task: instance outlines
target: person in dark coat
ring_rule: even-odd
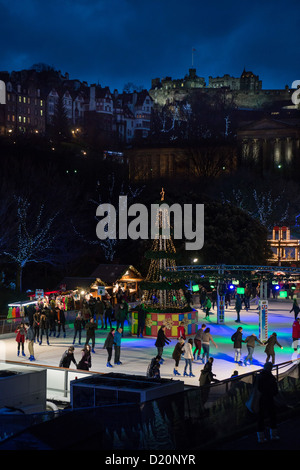
[[[95,349],[94,351],[95,345],[95,330],[97,329],[97,325],[94,320],[93,316],[85,326],[86,334],[86,340],[85,344],[87,345],[91,339],[92,341],[92,352],[95,353]]]
[[[300,309],[299,305],[298,304],[297,299],[294,299],[293,302],[292,309],[290,310],[290,314],[293,310],[294,311],[294,315],[295,321],[299,313]]]
[[[278,439],[277,426],[276,407],[274,402],[274,398],[278,392],[278,388],[276,380],[272,373],[272,363],[268,362],[264,365],[263,370],[258,374],[257,381],[258,379],[257,386],[259,393],[260,391],[259,406],[257,428],[258,442],[265,442],[265,417],[269,418],[270,430],[270,436],[272,440]]]
[[[114,340],[115,330],[113,327],[110,332],[109,332],[107,336],[104,344],[103,349],[106,349],[108,354],[107,365],[107,367],[113,367],[110,362],[111,360],[114,343],[115,342]]]
[[[79,346],[81,343],[81,334],[83,326],[83,319],[80,311],[79,311],[74,321],[74,333],[73,344],[75,344],[75,341],[78,333],[78,342]]]
[[[272,363],[274,366],[275,362],[275,345],[279,346],[282,350],[283,348],[279,343],[277,339],[277,335],[276,333],[272,333],[272,334],[268,339],[265,344],[266,344],[265,352],[267,355],[266,362],[268,362],[271,356],[272,360]]]
[[[58,307],[57,306],[56,311],[57,333],[57,339],[60,335],[60,333],[61,327],[64,334],[64,338],[66,337],[65,324],[65,315],[64,310]]]
[[[240,322],[240,313],[242,306],[242,302],[240,297],[239,294],[237,294],[236,299],[235,305],[235,309],[237,313],[237,319],[234,321],[239,322]]]
[[[210,356],[204,367],[201,371],[199,379],[199,385],[201,388],[201,396],[203,405],[206,401],[207,401],[209,393],[209,386],[212,381],[217,381],[217,379],[213,378],[217,376],[212,372],[212,367],[214,359]]]
[[[164,360],[162,357],[163,351],[165,344],[169,344],[171,342],[167,337],[165,334],[165,325],[162,325],[158,332],[156,342],[155,341],[155,345],[157,348],[157,355],[161,357],[161,363],[165,361]]]
[[[91,348],[89,344],[86,344],[82,350],[82,356],[78,364],[77,365],[77,369],[83,370],[87,370],[88,371],[91,367]]]
[[[242,327],[238,327],[235,333],[231,336],[231,340],[232,340],[234,344],[233,345],[235,352],[234,362],[240,362],[241,354],[242,343],[245,342],[242,338]]]
[[[160,378],[160,363],[161,357],[158,355],[152,359],[147,369],[147,378]]]
[[[185,342],[183,338],[181,337],[176,344],[172,354],[172,358],[174,359],[175,363],[174,372],[173,370],[174,375],[181,375],[178,371],[178,366],[182,355]]]
[[[96,323],[98,326],[99,318],[100,316],[101,324],[101,329],[105,328],[104,327],[104,317],[103,319],[104,313],[104,302],[99,298],[101,297],[97,297],[95,304],[95,309]]]
[[[145,325],[146,316],[147,312],[145,308],[143,303],[139,305],[137,311],[138,309],[138,322],[137,333],[137,337],[143,337],[143,333]]]
[[[72,346],[70,346],[63,354],[60,361],[59,366],[60,367],[69,368],[72,361],[75,365],[76,368],[77,364],[77,363],[74,356],[74,347]]]
[[[49,328],[49,311],[48,309],[44,309],[41,314],[40,319],[40,336],[39,345],[42,345],[43,336],[45,333],[47,343],[49,346],[49,338],[48,334]]]

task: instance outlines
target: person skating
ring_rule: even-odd
[[[206,327],[205,323],[200,326],[202,327],[198,329],[194,338],[195,349],[193,353],[194,358],[195,360],[196,354],[198,352],[197,356],[197,360],[199,360],[200,359],[202,340],[203,333]]]
[[[148,366],[147,371],[147,378],[152,378],[150,379],[156,378],[160,378],[160,364],[161,356],[157,355],[157,356],[153,358]]]
[[[174,359],[175,363],[174,369],[173,371],[174,375],[182,375],[178,372],[178,368],[181,357],[183,352],[184,344],[184,340],[183,338],[179,338],[179,339],[173,350],[172,357]]]
[[[192,347],[193,341],[191,338],[186,342],[188,343],[185,343],[183,351],[184,351],[185,366],[183,375],[186,376],[195,377],[195,376],[192,372],[192,366],[193,356]],[[189,374],[187,374],[187,369],[189,366]]]
[[[115,328],[112,328],[110,332],[108,334],[105,340],[104,344],[103,349],[106,349],[108,354],[107,363],[107,367],[113,367],[110,362],[111,360],[114,343]]]
[[[80,346],[81,342],[81,336],[83,325],[83,319],[81,313],[81,311],[79,311],[74,321],[74,331],[73,344],[75,344],[76,338],[78,333],[78,343]]]
[[[293,310],[294,311],[294,315],[295,321],[299,313],[300,309],[299,305],[298,304],[296,297],[293,301],[292,309],[290,310],[290,314]]]
[[[142,338],[145,325],[146,316],[147,312],[143,303],[141,303],[137,308],[138,314],[138,318],[137,337],[138,337]]]
[[[246,337],[245,342],[247,345],[248,354],[247,355],[244,360],[244,364],[246,367],[248,359],[250,363],[250,365],[252,365],[254,349],[255,347],[255,345],[256,341],[259,345],[263,345],[263,343],[257,338],[255,334],[253,334]]]
[[[235,321],[236,322],[240,322],[240,313],[242,306],[242,302],[240,297],[239,294],[237,294],[236,299],[235,305],[235,309],[237,313],[237,317]]]
[[[242,338],[242,327],[238,327],[235,333],[231,336],[231,340],[232,340],[234,344],[233,345],[235,353],[234,360],[234,362],[239,363],[240,363],[242,343],[246,343],[245,342]]]
[[[64,334],[64,338],[66,337],[65,324],[65,314],[63,309],[58,307],[56,309],[56,313],[57,331],[57,338],[60,337],[61,328]]]
[[[292,346],[295,352],[297,351],[299,343],[300,335],[300,319],[298,318],[296,318],[292,326],[292,342],[293,340]]]
[[[161,358],[160,362],[163,363],[164,361],[163,356],[162,358],[163,352],[163,350],[165,345],[170,343],[171,342],[167,337],[165,334],[165,325],[162,325],[158,332],[157,337],[155,344],[155,345],[157,349],[157,355],[161,357]]]
[[[30,361],[34,361],[35,360],[34,353],[34,341],[35,333],[32,325],[29,325],[26,335],[26,340],[28,340],[28,342],[29,358]]]
[[[209,297],[207,297],[205,305],[205,317],[203,318],[208,319],[209,319],[211,306],[212,306],[211,301]]]
[[[80,360],[77,365],[77,369],[83,370],[87,370],[88,371],[91,367],[91,348],[89,344],[86,344],[82,350],[82,356]]]
[[[75,358],[74,355],[74,347],[72,346],[70,346],[63,354],[60,361],[59,366],[59,367],[68,368],[70,367],[71,362],[73,362],[75,366],[76,367],[77,367],[77,363]]]
[[[177,334],[177,339],[181,338],[181,337],[185,340],[186,340],[186,336],[185,331],[184,323],[185,322],[181,321],[179,327],[178,325]]]
[[[274,366],[275,362],[275,345],[276,345],[282,349],[284,348],[279,344],[279,343],[277,339],[277,335],[276,333],[272,333],[272,334],[268,339],[265,344],[266,345],[265,352],[267,355],[266,362],[269,362],[270,356],[272,359],[272,361],[271,361]]]
[[[211,341],[217,349],[218,348],[217,344],[215,342],[212,337],[210,333],[210,329],[209,327],[204,330],[202,338],[202,349],[203,347],[202,362],[204,363],[209,359],[209,355],[210,343]]]
[[[15,331],[16,335],[16,340],[18,344],[17,350],[17,354],[19,357],[20,353],[20,348],[22,351],[22,355],[25,356],[27,356],[26,355],[24,351],[24,347],[26,332],[27,331],[24,323],[22,321]]]
[[[122,333],[122,329],[120,326],[116,332],[115,330],[114,339],[114,347],[115,351],[114,364],[118,365],[122,365],[122,362],[120,361],[121,347]]]
[[[45,333],[47,343],[49,346],[49,338],[48,334],[49,330],[49,317],[46,310],[43,310],[40,317],[40,336],[39,345],[42,345],[43,336]]]
[[[93,316],[85,326],[86,334],[86,340],[85,344],[87,345],[91,339],[92,343],[92,352],[95,353],[95,349],[94,351],[95,345],[95,330],[97,329],[97,325],[95,322]]]

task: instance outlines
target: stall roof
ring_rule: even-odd
[[[132,281],[130,280],[137,281],[142,281],[143,279],[141,274],[131,265],[99,264],[97,268],[92,272],[91,277],[102,281],[108,285],[112,285],[118,281],[120,281],[124,276],[124,280]],[[128,276],[125,276],[128,270]]]

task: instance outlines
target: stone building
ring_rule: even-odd
[[[276,168],[282,168],[291,166],[295,169],[295,165],[299,164],[300,156],[300,119],[272,119],[268,117],[248,124],[241,127],[237,133],[237,143],[240,150],[239,154],[241,159],[241,163],[252,162],[257,165],[263,170],[268,170]]]

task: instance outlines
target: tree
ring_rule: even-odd
[[[38,213],[34,215],[30,212],[31,206],[30,202],[25,198],[20,196],[15,198],[16,206],[16,232],[14,237],[8,247],[2,250],[3,255],[16,265],[17,269],[16,280],[16,286],[17,290],[22,291],[22,278],[23,270],[28,263],[48,263],[54,265],[57,263],[57,259],[55,247],[56,242],[60,233],[60,225],[56,223],[60,211],[54,212],[51,216],[47,216],[45,212],[45,205],[41,204]]]

